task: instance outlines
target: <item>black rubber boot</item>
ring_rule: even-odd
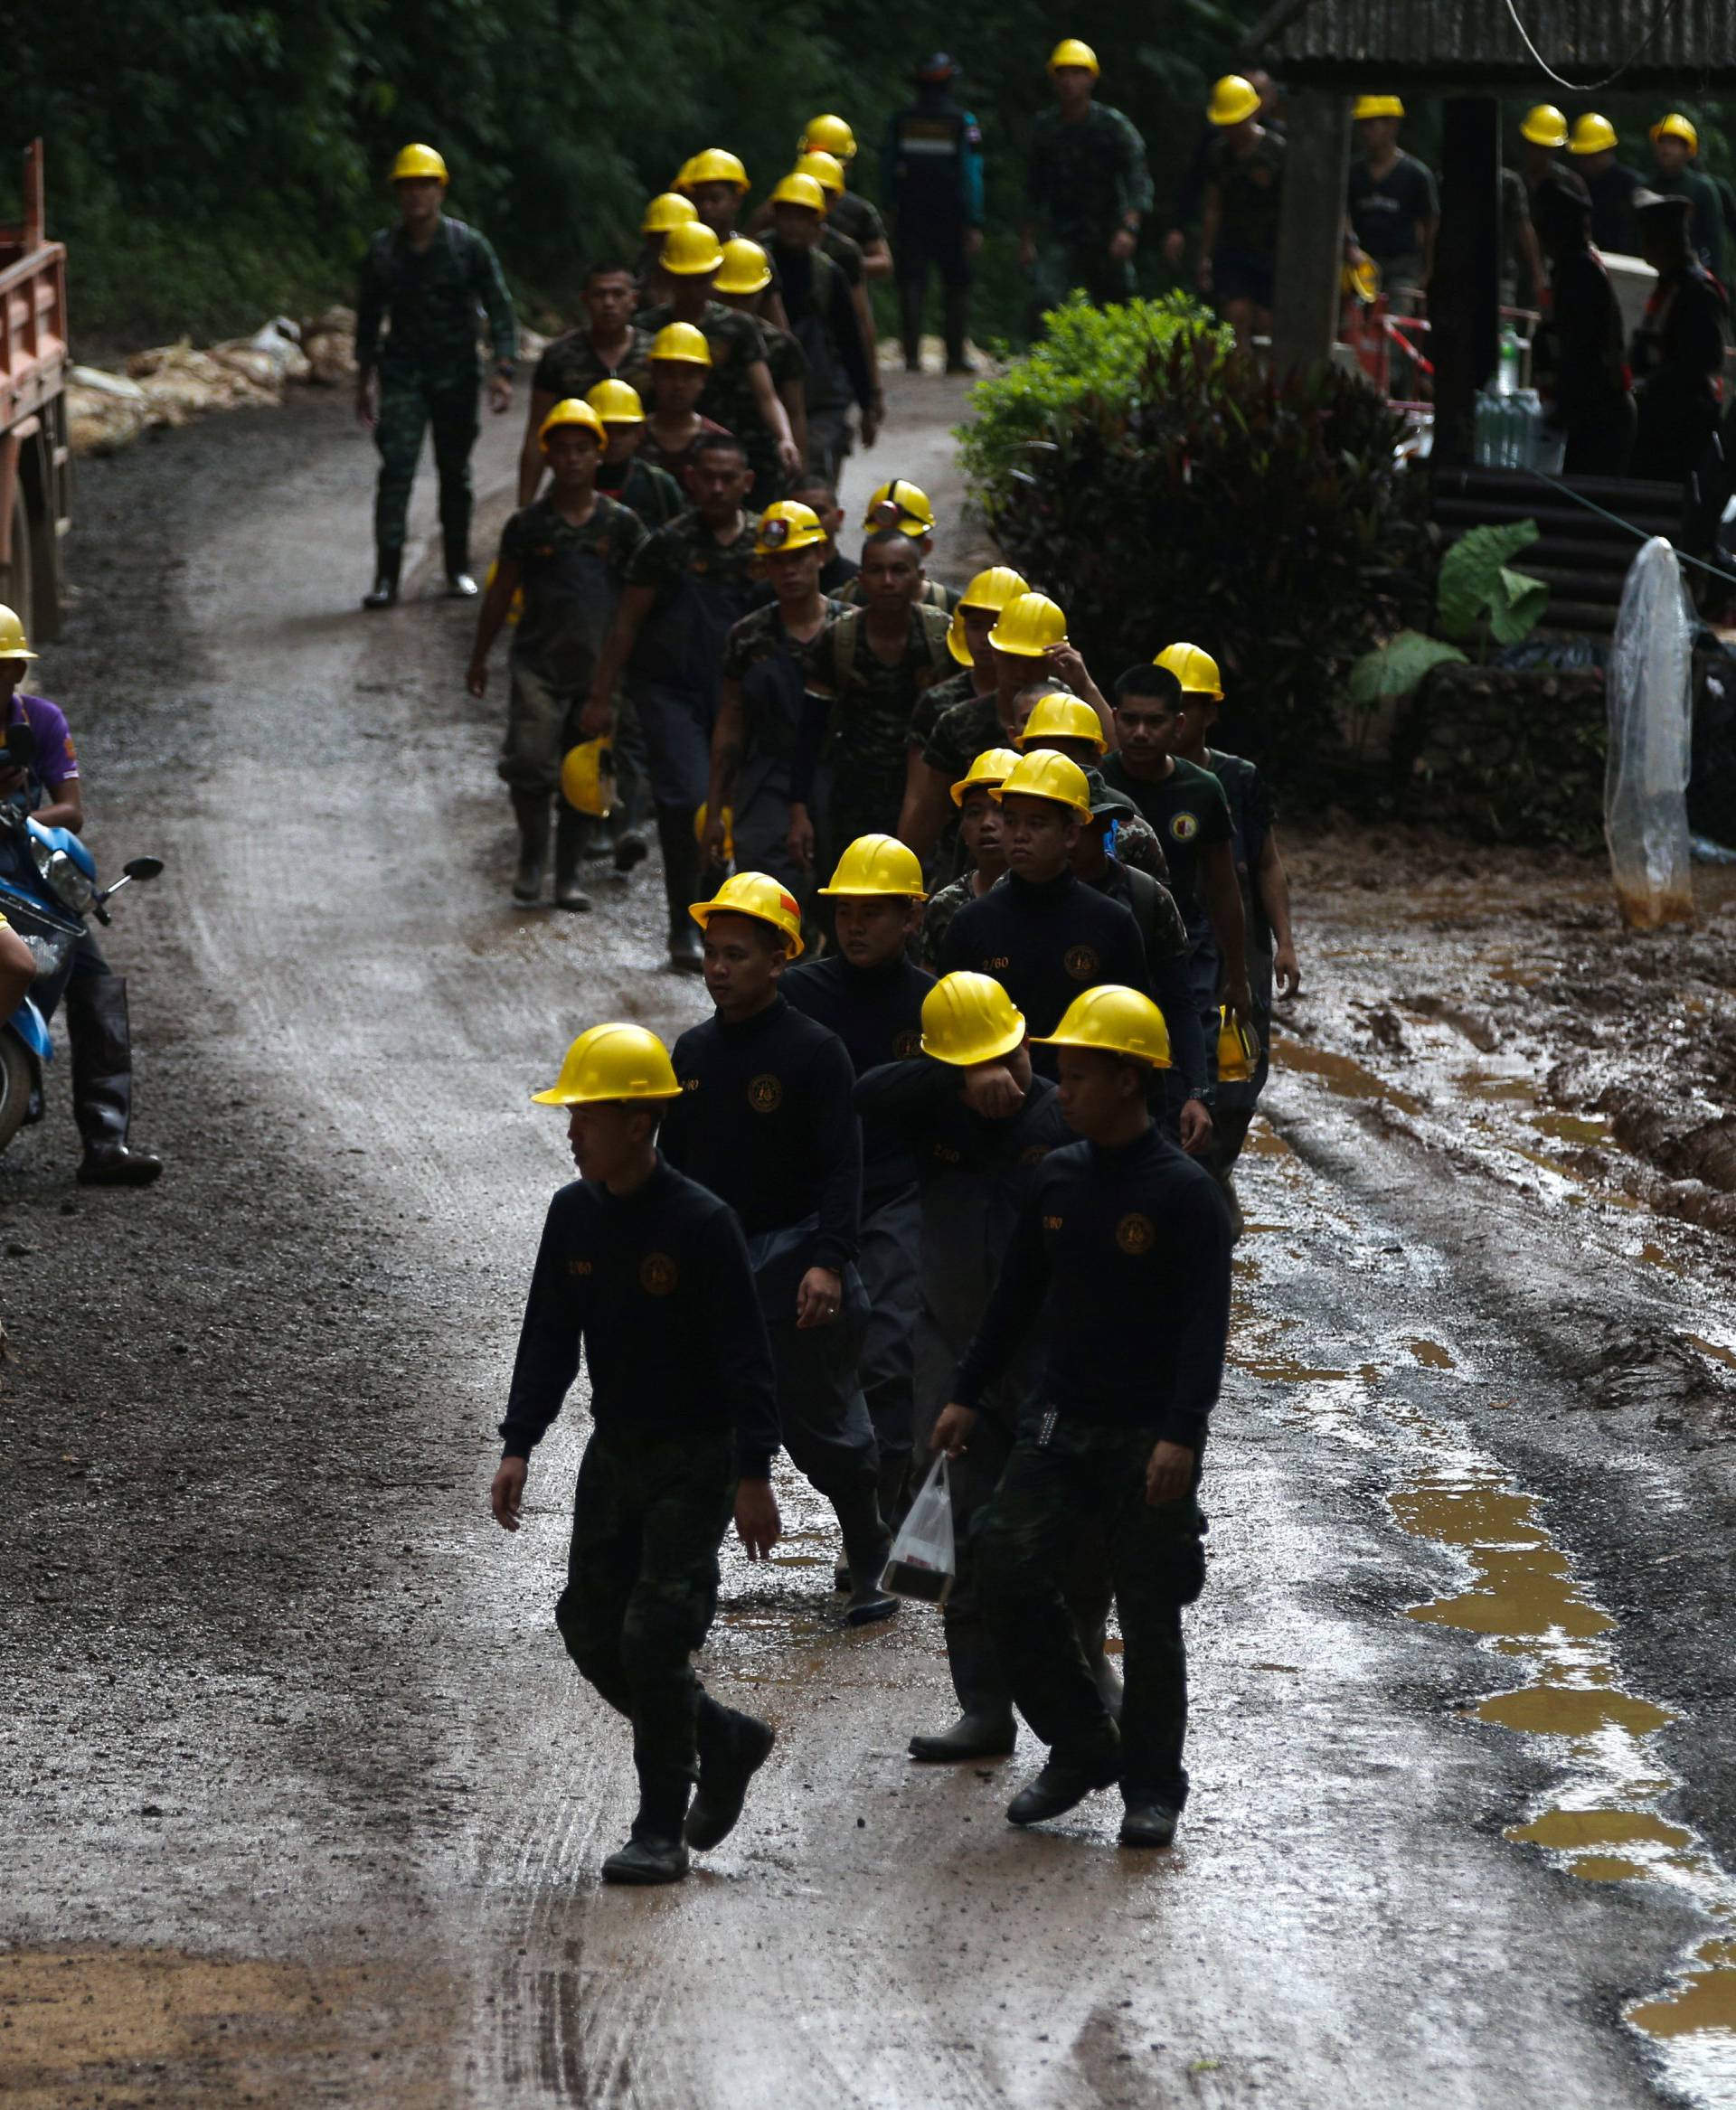
[[[901,329],[905,371],[912,373],[920,372],[920,348],[923,300],[921,289],[912,285],[901,285],[899,289],[899,301],[901,315]]]
[[[1047,1821],[1067,1813],[1091,1794],[1114,1784],[1119,1773],[1118,1734],[1114,1744],[1106,1746],[1100,1757],[1067,1762],[1052,1757],[1035,1780],[1013,1799],[1006,1811],[1007,1822],[1021,1826]]]
[[[693,833],[693,811],[659,805],[656,808],[656,824],[664,867],[664,881],[668,909],[669,966],[677,972],[699,973],[703,966],[702,940],[688,910],[697,897],[699,853]]]
[[[691,1789],[685,1775],[671,1778],[665,1771],[649,1779],[641,1773],[639,1806],[627,1844],[604,1860],[601,1873],[606,1882],[638,1886],[665,1884],[679,1880],[688,1873],[688,1853],[681,1833]]]
[[[720,1844],[736,1826],[751,1778],[769,1756],[777,1738],[772,1726],[749,1715],[719,1707],[714,1711],[702,1706],[699,1736],[700,1773],[697,1790],[685,1819],[684,1835],[688,1847],[705,1851]]]
[[[551,802],[547,793],[514,791],[511,798],[520,840],[518,862],[512,886],[513,900],[523,904],[535,904],[541,898],[549,850],[552,819]]]
[[[84,1147],[77,1178],[83,1185],[144,1186],[156,1181],[162,1172],[162,1161],[153,1154],[129,1149],[127,1143],[133,1092],[126,978],[111,975],[75,976],[68,984],[64,1003],[71,1048],[73,1112]]]
[[[952,1727],[939,1734],[912,1736],[908,1748],[912,1758],[924,1763],[945,1763],[1011,1755],[1016,1741],[1016,1727],[1009,1691],[995,1657],[966,1636],[957,1636],[949,1626],[947,1631],[948,1664],[961,1714]]]
[[[377,553],[375,580],[373,589],[363,597],[362,607],[367,610],[388,609],[398,602],[402,558],[402,550],[393,551],[380,550]]]
[[[971,374],[976,371],[966,350],[967,334],[970,297],[968,288],[948,288],[945,295],[944,328],[947,359],[946,372],[949,374]]]
[[[1120,1844],[1148,1848],[1166,1848],[1173,1843],[1179,1817],[1178,1811],[1156,1797],[1129,1794],[1118,1836]]]
[[[450,516],[442,520],[443,557],[447,595],[451,598],[475,598],[479,589],[470,570],[469,536],[471,506],[467,500],[454,508]]]
[[[562,801],[555,825],[554,837],[555,876],[554,890],[555,905],[561,909],[575,912],[589,911],[592,903],[579,884],[579,873],[584,852],[585,832],[590,817],[576,812]]]

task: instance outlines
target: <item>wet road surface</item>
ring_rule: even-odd
[[[847,1636],[831,1624],[831,1542],[804,1487],[783,1482],[790,1540],[767,1568],[731,1559],[705,1675],[780,1730],[740,1832],[676,1891],[606,1894],[596,1875],[633,1807],[627,1738],[580,1687],[552,1633],[582,1416],[575,1403],[538,1453],[516,1541],[486,1521],[493,1436],[544,1197],[567,1174],[558,1121],[525,1102],[579,1026],[610,1013],[677,1031],[701,998],[663,972],[656,877],[599,881],[590,918],[511,909],[509,817],[491,772],[505,665],[483,710],[462,694],[469,617],[436,602],[360,616],[372,453],[322,404],[215,423],[86,473],[80,609],[45,672],[83,732],[101,857],[160,849],[174,876],[118,921],[113,956],[137,971],[143,1135],[172,1157],[147,1196],[77,1191],[64,1102],[0,1164],[0,1244],[12,1352],[0,1417],[6,1484],[0,2098],[24,2105],[350,2103],[698,2106],[819,2096],[853,2106],[1736,2103],[1736,1867],[1725,1615],[1736,1350],[1717,1240],[1585,1183],[1513,1178],[1422,1076],[1393,1081],[1318,961],[1245,1168],[1233,1366],[1207,1462],[1212,1565],[1194,1639],[1195,1797],[1172,1854],[1118,1851],[1111,1796],[1043,1834],[1015,1834],[1001,1810],[1036,1757],[955,1771],[912,1768],[904,1739],[949,1717],[937,1621],[921,1612]],[[957,501],[945,451],[957,394],[926,381],[920,441],[872,461]],[[514,436],[491,427],[481,463],[499,518]],[[1375,981],[1382,942],[1344,923],[1356,975]]]

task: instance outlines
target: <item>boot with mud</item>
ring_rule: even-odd
[[[1127,1846],[1161,1849],[1173,1844],[1180,1813],[1173,1807],[1157,1797],[1129,1793],[1127,1797],[1126,1810],[1118,1835],[1119,1842]]]
[[[376,611],[392,608],[398,603],[402,560],[402,550],[387,551],[382,549],[377,552],[374,585],[363,598],[361,605],[364,610]]]
[[[164,1169],[157,1155],[128,1147],[132,1090],[130,1041],[125,977],[106,974],[75,975],[66,987],[65,1010],[71,1047],[73,1111],[84,1148],[76,1177],[80,1184],[134,1187],[151,1184]]]
[[[1114,1785],[1119,1775],[1119,1740],[1117,1733],[1113,1742],[1105,1744],[1099,1751],[1065,1759],[1052,1756],[1034,1781],[1020,1792],[1007,1807],[1006,1821],[1019,1827],[1049,1821],[1071,1811],[1091,1794]]]
[[[640,1810],[635,1819],[627,1842],[604,1860],[601,1871],[604,1881],[621,1885],[647,1886],[673,1883],[684,1878],[689,1870],[688,1849],[681,1835],[688,1785],[684,1779],[678,1792],[651,1795],[642,1793]]]
[[[909,1744],[909,1755],[918,1762],[935,1764],[1009,1756],[1016,1745],[1016,1729],[1010,1692],[992,1653],[948,1627],[947,1636],[949,1672],[961,1710],[960,1718],[943,1733],[912,1735]]]
[[[540,901],[548,858],[552,821],[552,806],[548,794],[540,792],[514,792],[511,801],[519,833],[519,858],[511,890],[514,901],[528,905]]]
[[[882,1588],[880,1578],[891,1552],[892,1539],[882,1520],[871,1487],[858,1494],[831,1496],[844,1541],[844,1560],[852,1579],[843,1615],[844,1625],[852,1628],[885,1620],[896,1615],[901,1601]]]
[[[558,909],[572,912],[588,912],[593,905],[579,883],[579,872],[585,852],[585,831],[590,816],[575,812],[562,801],[554,833],[554,901]]]
[[[693,811],[658,804],[656,813],[668,912],[669,966],[678,973],[699,973],[703,966],[703,946],[698,929],[689,913],[689,905],[697,898],[698,847],[693,835]]]
[[[752,1776],[767,1761],[777,1738],[772,1726],[737,1710],[702,1700],[698,1727],[699,1785],[685,1819],[684,1836],[688,1848],[707,1851],[721,1843],[736,1826]]]

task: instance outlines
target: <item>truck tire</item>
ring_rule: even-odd
[[[14,1032],[0,1030],[0,1154],[6,1149],[25,1120],[33,1083],[30,1058]]]

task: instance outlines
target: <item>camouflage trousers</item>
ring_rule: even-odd
[[[1031,275],[1032,334],[1041,334],[1041,318],[1048,310],[1061,306],[1074,288],[1081,288],[1095,306],[1130,300],[1137,287],[1131,259],[1116,260],[1109,254],[1107,233],[1099,243],[1095,238],[1065,240],[1052,239],[1040,240]]]
[[[1080,1540],[1100,1532],[1106,1542],[1122,1629],[1125,1692],[1119,1726],[1123,1794],[1155,1796],[1179,1810],[1189,1785],[1183,1760],[1187,1710],[1186,1662],[1180,1612],[1203,1588],[1204,1520],[1194,1491],[1175,1502],[1152,1507],[1145,1500],[1145,1471],[1156,1438],[1152,1429],[1105,1427],[1058,1418],[1045,1442],[1038,1410],[1028,1410],[1000,1483],[978,1524],[974,1546],[982,1607],[1016,1705],[1036,1734],[1062,1763],[1092,1764],[1113,1741],[1110,1718],[1084,1658],[1067,1595]]]
[[[470,456],[478,434],[479,386],[473,368],[468,374],[382,368],[380,376],[380,400],[374,438],[381,458],[374,516],[376,547],[382,553],[401,551],[405,543],[407,510],[425,431],[432,425],[434,457],[439,483],[439,520],[448,558],[467,554],[472,507]]]
[[[582,1675],[632,1726],[642,1807],[677,1827],[696,1773],[699,1744],[728,1713],[706,1696],[691,1663],[692,1653],[703,1644],[715,1612],[719,1582],[718,1550],[733,1511],[735,1483],[731,1434],[722,1431],[662,1437],[598,1429],[590,1439],[579,1472],[567,1584],[554,1613],[565,1646]]]

